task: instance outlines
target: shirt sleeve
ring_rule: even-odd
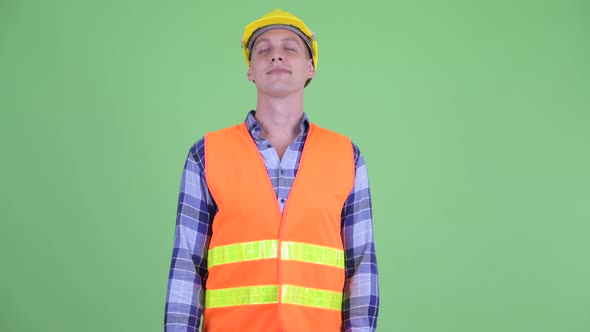
[[[342,236],[345,253],[345,282],[343,302],[343,326],[345,332],[367,332],[376,330],[379,304],[378,274],[373,233],[372,208],[370,191],[367,171],[364,159],[357,146],[353,144],[355,159],[355,179],[352,191],[346,201],[342,211]]]
[[[204,172],[204,137],[190,148],[182,173],[176,220],[174,244],[169,275],[165,311],[164,325],[166,332],[195,332],[199,330],[201,318],[203,311],[205,283],[207,278],[207,252],[211,234],[211,225],[216,209],[215,204],[208,189]]]

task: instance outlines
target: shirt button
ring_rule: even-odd
[[[273,146],[271,144],[267,144],[267,148],[271,148]]]
[[[281,198],[280,201],[282,203],[286,202],[285,201],[285,199]]]

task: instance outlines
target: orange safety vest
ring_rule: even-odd
[[[245,125],[241,124],[207,134],[205,140],[205,171],[207,183],[218,210],[212,224],[212,233],[208,254],[208,277],[206,282],[203,332],[245,331],[298,331],[340,332],[342,328],[342,301],[345,276],[344,267],[345,258],[341,235],[341,210],[353,187],[355,171],[352,145],[348,138],[311,124],[302,154],[298,171],[282,215],[263,160]]]

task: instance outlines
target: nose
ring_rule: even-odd
[[[273,48],[270,55],[271,59],[271,62],[276,62],[274,61],[283,62],[284,58],[284,54],[285,55],[281,49],[282,48],[277,47],[273,47]]]

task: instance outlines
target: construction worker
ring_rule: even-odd
[[[249,112],[243,123],[206,134],[191,147],[182,174],[173,254],[169,277],[165,317],[165,331],[198,331],[202,321],[203,331],[215,332],[236,331],[314,331],[325,332],[348,331],[372,331],[376,329],[379,301],[377,267],[373,235],[371,200],[366,167],[359,148],[346,137],[311,123],[303,109],[304,90],[313,78],[318,67],[318,47],[315,35],[300,19],[285,11],[275,10],[247,25],[244,32],[242,46],[248,68],[247,76],[257,87],[257,108]]]

